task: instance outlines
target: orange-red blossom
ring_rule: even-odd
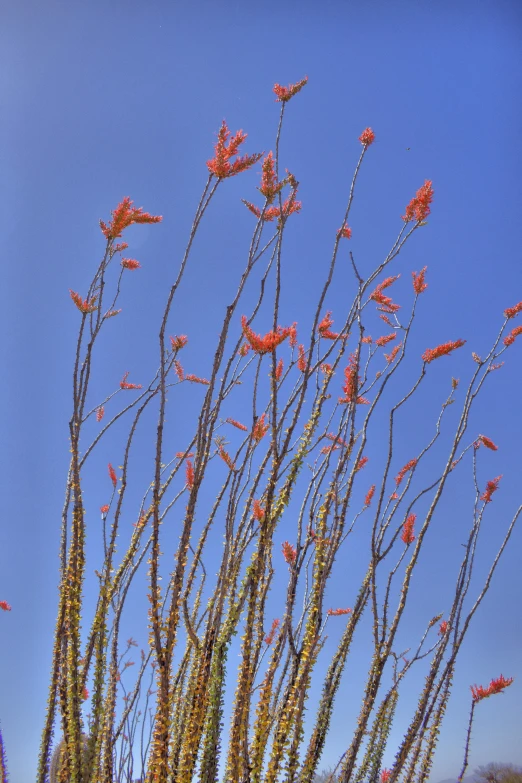
[[[142,207],[136,208],[133,207],[133,202],[129,197],[125,197],[112,213],[112,217],[108,225],[100,220],[100,226],[103,233],[109,241],[121,236],[124,229],[133,224],[147,224],[158,223],[162,221],[162,216],[154,216],[149,213],[143,211]]]
[[[349,356],[349,362],[344,372],[345,380],[343,387],[344,397],[339,398],[339,402],[344,403],[369,404],[368,400],[362,396],[358,396],[359,380],[357,359],[354,353]]]
[[[414,524],[416,520],[416,514],[412,513],[407,518],[403,526],[401,537],[402,541],[409,546],[415,540],[414,529]]]
[[[256,520],[261,521],[263,520],[265,514],[265,510],[263,508],[260,504],[259,500],[255,499],[254,498],[253,505],[253,515]]]
[[[5,600],[1,600],[0,603],[0,609],[2,609],[4,611],[11,611],[12,609],[11,605],[6,601]]]
[[[126,390],[138,390],[142,388],[142,384],[138,384],[128,383],[126,380],[130,372],[126,371],[120,383],[120,388]]]
[[[488,687],[479,686],[475,685],[471,687],[472,696],[473,702],[477,703],[483,699],[495,694],[503,692],[503,690],[511,685],[513,681],[513,678],[504,678],[502,674],[496,679],[492,679]]]
[[[278,326],[276,331],[269,332],[262,336],[253,332],[247,321],[247,317],[243,315],[241,321],[243,333],[254,352],[260,355],[273,352],[284,340],[292,334],[292,327],[284,327]]]
[[[492,502],[492,495],[498,488],[499,483],[503,475],[499,475],[499,476],[487,482],[485,491],[483,493],[479,498],[486,503]]]
[[[191,490],[194,485],[194,479],[195,477],[193,465],[191,460],[187,458],[186,463],[186,486]]]
[[[330,616],[337,616],[346,615],[352,612],[352,608],[339,608],[337,609],[328,609],[327,611],[327,615]]]
[[[425,282],[425,274],[427,267],[425,266],[419,273],[415,272],[412,272],[413,283],[413,287],[416,294],[419,294],[426,290],[428,286]]]
[[[368,126],[361,134],[358,139],[362,144],[366,147],[370,146],[375,140],[375,134],[372,129]]]
[[[514,343],[516,337],[522,333],[522,326],[518,326],[513,328],[509,334],[505,337],[503,341],[505,346],[508,346]]]
[[[116,473],[111,463],[109,463],[108,466],[108,473],[114,488],[116,487],[117,483],[117,478]]]
[[[231,158],[235,157],[238,153],[239,148],[247,138],[247,134],[240,130],[236,132],[229,141],[230,133],[226,121],[223,120],[214,149],[215,153],[213,158],[207,161],[207,167],[211,174],[221,179],[234,176],[246,170],[256,163],[261,157],[263,153],[259,153],[239,157],[232,163]]]
[[[308,80],[308,76],[306,76],[295,84],[290,84],[286,87],[276,83],[273,88],[273,91],[277,97],[276,98],[276,102],[281,102],[286,103],[305,86]]]
[[[252,430],[252,436],[255,441],[259,442],[266,434],[269,428],[269,425],[266,421],[266,415],[264,412],[257,420]]]
[[[264,641],[267,645],[271,645],[273,641],[278,627],[279,627],[280,621],[277,617],[272,623],[271,628]]]
[[[522,301],[510,308],[507,308],[504,312],[505,317],[508,319],[515,317],[518,313],[522,312]]]
[[[426,180],[424,184],[417,192],[415,196],[406,207],[405,214],[402,218],[405,222],[409,222],[413,220],[420,222],[424,221],[430,213],[430,206],[433,199],[433,192],[432,181]]]
[[[78,309],[84,314],[89,314],[95,311],[97,308],[95,304],[97,297],[93,297],[89,300],[87,299],[83,299],[78,293],[73,291],[70,288],[70,296],[72,300]]]
[[[285,561],[290,565],[292,565],[295,563],[297,555],[296,549],[287,541],[285,541],[282,546],[282,550]]]
[[[411,470],[415,467],[417,463],[417,459],[415,458],[411,460],[400,470],[395,479],[396,486],[398,487],[402,481],[406,473]]]
[[[422,355],[423,362],[429,363],[442,356],[450,354],[454,350],[463,346],[467,342],[464,340],[459,340],[455,341],[450,341],[440,345],[432,349],[427,349]]]

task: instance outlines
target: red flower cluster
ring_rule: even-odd
[[[253,515],[256,520],[261,521],[262,521],[265,515],[265,511],[260,504],[259,500],[254,499],[253,504]]]
[[[139,268],[141,268],[141,265],[137,260],[128,258],[122,258],[121,260],[121,264],[123,268],[133,271]]]
[[[239,422],[238,421],[231,418],[226,418],[226,422],[243,431],[248,431],[248,428],[244,425]]]
[[[179,381],[183,381],[185,377],[184,370],[181,364],[178,360],[175,360],[173,364],[175,372],[179,380]]]
[[[511,332],[505,337],[503,341],[505,346],[508,346],[514,343],[516,337],[522,333],[522,326],[518,326],[511,330]]]
[[[295,197],[297,190],[296,188],[290,196],[283,203],[281,208],[275,206],[271,206],[263,212],[253,204],[243,199],[243,202],[247,207],[258,219],[262,216],[263,221],[272,222],[274,219],[282,217],[287,218],[289,215],[300,211],[302,207],[302,202],[296,200]]]
[[[95,304],[97,297],[92,297],[90,300],[86,299],[82,299],[80,295],[70,289],[70,296],[72,300],[80,311],[84,314],[88,314],[94,312],[97,308]]]
[[[375,290],[371,293],[369,298],[381,306],[376,309],[382,312],[392,314],[397,312],[400,308],[400,305],[393,303],[392,299],[381,292],[385,289],[392,285],[401,275],[396,276],[388,277],[377,286]]]
[[[126,390],[138,390],[142,388],[142,385],[135,384],[129,383],[128,384],[126,380],[130,372],[126,372],[120,382],[120,388]]]
[[[277,364],[275,371],[275,377],[278,382],[281,378],[283,373],[284,365],[283,360],[284,359],[280,358]]]
[[[414,524],[416,520],[416,514],[412,513],[407,518],[403,526],[401,537],[402,541],[409,546],[415,539],[414,530]]]
[[[218,139],[214,147],[215,153],[213,158],[207,162],[207,167],[211,174],[221,179],[234,176],[246,170],[256,163],[261,157],[263,153],[258,153],[237,158],[232,164],[229,160],[238,154],[239,147],[246,140],[247,136],[242,130],[237,131],[229,142],[230,132],[224,119],[218,134]]]
[[[275,166],[273,158],[273,153],[269,151],[262,164],[262,174],[261,185],[258,190],[264,195],[268,203],[272,204],[276,195],[279,193],[286,183],[286,179],[278,183],[275,170]]]
[[[498,489],[499,482],[502,477],[502,474],[492,480],[488,481],[486,485],[486,489],[480,497],[480,499],[486,503],[491,502],[493,493]]]
[[[12,609],[11,605],[6,601],[5,600],[1,600],[0,603],[0,609],[2,609],[4,611],[11,611]]]
[[[388,783],[389,779],[391,775],[391,771],[387,769],[383,769],[381,772],[380,779],[380,783]]]
[[[358,461],[355,467],[355,472],[357,472],[364,468],[367,463],[368,463],[369,459],[367,456],[362,456]]]
[[[254,352],[260,355],[273,352],[287,337],[291,335],[292,327],[283,328],[278,326],[276,331],[269,332],[262,337],[261,335],[254,333],[252,329],[248,325],[246,316],[242,316],[241,321],[243,333]]]
[[[395,479],[396,486],[398,487],[401,483],[406,473],[411,470],[415,467],[417,463],[417,459],[415,458],[411,460],[400,470]]]
[[[336,234],[342,238],[345,238],[350,239],[352,236],[352,229],[346,224],[339,228]]]
[[[426,180],[424,184],[417,192],[415,196],[406,207],[405,215],[401,218],[406,222],[409,222],[415,219],[418,222],[423,222],[430,213],[430,205],[433,199],[433,193],[432,181]]]
[[[304,373],[306,369],[307,363],[304,345],[300,344],[298,347],[298,355],[297,366],[300,371]]]
[[[269,425],[266,421],[266,415],[264,412],[257,420],[253,427],[252,432],[252,437],[258,442],[265,436],[269,428]]]
[[[173,351],[180,350],[186,345],[188,341],[188,337],[185,335],[180,335],[178,336],[170,337],[171,346]]]
[[[99,406],[96,411],[96,419],[98,423],[103,419],[105,411],[104,406]]]
[[[192,489],[194,485],[194,479],[195,477],[193,465],[191,460],[187,458],[186,465],[186,486],[190,489]]]
[[[321,337],[325,339],[336,339],[339,337],[339,333],[335,333],[330,330],[330,328],[333,323],[333,319],[331,319],[331,311],[327,311],[326,315],[322,319],[318,326],[318,331]]]
[[[287,541],[285,541],[282,546],[282,550],[285,561],[290,565],[292,565],[295,563],[297,555],[296,549]]]
[[[264,641],[268,645],[272,645],[275,635],[281,621],[277,618],[272,621],[271,628]]]
[[[416,294],[419,294],[426,290],[428,286],[425,282],[425,274],[427,267],[426,265],[419,273],[415,272],[412,272],[413,283],[413,287]]]
[[[368,491],[365,498],[365,504],[364,502],[365,507],[371,506],[370,505],[372,500],[375,492],[376,486],[372,485]]]
[[[510,308],[507,308],[504,312],[505,318],[510,319],[514,317],[520,312],[522,312],[522,301]]]
[[[494,451],[498,450],[498,448],[491,439],[485,436],[481,435],[480,434],[478,441],[482,443],[483,445],[489,449]]]
[[[107,504],[104,505],[99,508],[102,515],[108,514],[107,513],[109,509],[109,505]]]
[[[221,446],[220,446],[218,451],[219,455],[221,458],[229,468],[231,470],[235,470],[235,465],[227,451]]]
[[[394,347],[390,354],[386,354],[386,352],[384,355],[388,364],[390,364],[394,361],[402,346],[402,342],[400,343]]]
[[[372,129],[368,126],[361,134],[358,139],[363,145],[367,147],[371,145],[375,140],[375,134]]]
[[[143,212],[143,208],[133,208],[133,202],[129,197],[125,197],[112,213],[112,218],[108,225],[100,220],[100,226],[105,237],[110,241],[121,236],[124,229],[133,224],[145,224],[158,223],[162,221],[162,216],[154,216],[146,212]]]
[[[353,610],[350,608],[339,608],[337,609],[328,609],[327,611],[327,615],[330,616],[338,616],[350,614]]]
[[[448,622],[443,620],[440,624],[438,633],[442,636],[446,634],[448,627]]]
[[[207,379],[201,378],[193,374],[186,374],[184,379],[190,382],[197,383],[204,385],[210,385],[210,383]]]
[[[114,488],[116,487],[117,483],[117,478],[116,473],[111,463],[109,463],[108,466],[108,473]]]
[[[302,80],[294,84],[289,84],[286,88],[277,83],[274,85],[273,90],[276,96],[276,102],[287,102],[306,85],[308,78],[306,75]]]
[[[500,693],[512,684],[514,678],[504,678],[502,674],[496,679],[492,679],[488,687],[478,686],[477,685],[471,686],[472,698],[475,704],[483,699],[495,694]]]
[[[385,345],[398,337],[396,332],[392,332],[392,333],[378,338],[375,340],[375,344],[380,347],[384,346]]]
[[[358,373],[357,359],[354,353],[349,356],[349,363],[344,372],[345,377],[345,381],[343,385],[343,391],[345,396],[343,398],[339,398],[339,402],[344,403],[369,404],[369,401],[363,397],[358,395],[358,391],[360,379]]]
[[[463,346],[467,342],[464,340],[459,340],[455,341],[450,341],[444,344],[442,344],[433,349],[427,349],[422,355],[423,362],[429,363],[442,356],[447,355],[454,350]]]

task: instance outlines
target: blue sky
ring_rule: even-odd
[[[127,284],[123,311],[100,354],[95,379],[102,393],[115,386],[127,369],[138,383],[155,370],[158,320],[187,239],[192,216],[207,175],[206,166],[221,121],[248,132],[248,152],[272,149],[278,113],[271,88],[309,76],[309,85],[290,104],[281,148],[282,164],[298,176],[303,207],[285,238],[283,310],[289,322],[307,323],[345,205],[362,129],[370,125],[378,136],[365,161],[352,214],[354,254],[369,268],[384,256],[398,231],[404,206],[426,178],[434,180],[435,198],[428,228],[418,233],[393,270],[402,272],[401,291],[408,291],[410,271],[427,265],[429,288],[423,299],[414,345],[418,350],[461,337],[469,342],[461,352],[433,367],[432,386],[404,424],[405,447],[430,428],[452,375],[466,379],[472,372],[471,350],[484,354],[502,323],[502,311],[522,299],[520,256],[522,88],[522,7],[512,0],[336,2],[192,3],[122,0],[87,2],[17,2],[4,7],[0,43],[0,162],[3,184],[0,196],[2,276],[1,340],[2,474],[3,521],[0,527],[0,597],[14,608],[0,617],[0,716],[13,782],[33,781],[45,706],[57,596],[59,523],[68,459],[67,424],[71,408],[71,369],[78,317],[67,290],[85,291],[104,248],[98,225],[126,194],[150,212],[165,216],[161,225],[129,229],[130,254],[143,264]],[[473,735],[471,767],[494,760],[520,763],[522,661],[520,552],[522,532],[519,526],[461,653],[432,781],[458,774],[469,708],[469,686],[502,674],[518,678],[506,693],[480,705]],[[171,329],[191,336],[191,371],[206,375],[219,320],[242,267],[254,221],[239,199],[257,200],[258,168],[222,186],[197,243]],[[520,500],[520,418],[521,344],[515,344],[475,409],[470,432],[490,435],[500,450],[482,456],[481,479],[504,475],[483,532],[477,571],[480,576]],[[473,506],[469,474],[451,484],[425,570],[426,580],[412,600],[412,613],[425,602],[445,608],[446,575],[458,567],[460,526]],[[341,694],[324,765],[333,764],[346,746],[350,718],[359,698],[348,684]],[[107,490],[105,474],[94,468],[87,481],[95,511]],[[331,302],[334,309],[351,300],[351,278],[340,278]],[[143,603],[136,596],[135,611],[142,618]],[[354,664],[364,678],[363,657]],[[403,721],[411,713],[404,700]]]

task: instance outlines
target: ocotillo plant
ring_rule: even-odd
[[[185,251],[159,323],[157,372],[147,384],[132,383],[126,373],[116,389],[101,395],[92,380],[101,336],[117,316],[128,277],[139,268],[122,236],[129,225],[161,221],[124,198],[101,228],[106,247],[87,291],[69,294],[78,312],[79,328],[73,370],[73,408],[69,424],[71,457],[62,516],[60,559],[61,579],[48,704],[38,768],[38,783],[47,781],[54,731],[62,731],[61,775],[72,783],[105,783],[132,779],[132,750],[147,783],[211,783],[221,778],[229,783],[311,783],[319,766],[341,680],[363,619],[370,617],[372,648],[359,716],[335,775],[344,782],[427,780],[450,693],[457,657],[470,623],[483,598],[522,508],[516,509],[478,595],[470,592],[478,535],[501,477],[480,486],[476,466],[486,450],[497,450],[489,436],[469,432],[469,414],[482,388],[498,378],[503,355],[522,331],[522,325],[509,330],[522,302],[507,309],[485,358],[476,357],[466,389],[451,377],[427,441],[404,461],[397,456],[401,412],[429,381],[433,362],[462,349],[466,341],[459,336],[418,353],[410,348],[416,313],[428,286],[427,268],[414,272],[398,303],[399,255],[426,224],[435,194],[427,179],[397,218],[399,229],[386,256],[369,269],[351,251],[351,210],[363,164],[376,136],[370,127],[360,133],[360,153],[344,205],[333,229],[330,261],[318,271],[317,298],[307,327],[282,318],[284,238],[299,219],[298,181],[280,159],[280,141],[289,101],[307,84],[305,79],[294,85],[273,88],[281,108],[273,152],[241,155],[247,134],[221,126]],[[224,309],[222,326],[203,378],[190,371],[190,333],[172,335],[171,322],[201,223],[227,181],[261,161],[260,199],[244,201],[254,225],[237,291]],[[410,643],[411,653],[399,651],[398,635],[425,542],[449,479],[469,463],[477,486],[451,601],[437,617],[426,617],[424,632]],[[122,671],[119,632],[129,588],[144,563],[148,564],[149,638],[155,685],[146,693],[153,703],[150,744],[139,740],[136,719],[147,654],[123,705],[118,697]],[[86,531],[92,519],[86,511],[82,478],[108,437],[126,422],[129,429],[115,459],[98,474],[113,490],[102,509],[103,553],[100,563],[86,564]],[[402,685],[411,670],[426,665],[426,679],[391,768],[382,769]],[[350,545],[356,535],[366,543],[362,583],[342,605],[329,607],[326,593],[337,561],[350,562]],[[154,470],[141,479],[142,501],[132,509],[130,472],[137,435],[153,415]],[[167,412],[182,409],[185,390],[200,391],[202,400],[187,443],[174,447]],[[334,320],[329,305],[340,260],[354,295]],[[85,616],[86,567],[97,569],[99,592],[92,616]],[[344,624],[340,640],[328,665],[317,666],[324,655],[327,623]],[[284,599],[274,614],[269,591],[283,570],[287,577]],[[365,464],[380,451],[384,470],[376,483],[365,482]],[[164,551],[166,518],[180,535],[176,551]],[[385,431],[376,439],[372,424],[392,398]],[[407,366],[414,367],[415,379],[398,395],[395,383]],[[237,634],[240,638],[237,673],[227,656]],[[323,684],[319,702],[311,704],[311,682]],[[451,433],[446,410],[460,409]],[[89,699],[90,713],[86,727],[81,705]],[[214,534],[221,545],[208,552]],[[233,699],[226,699],[234,673]],[[122,521],[132,515],[132,533]]]

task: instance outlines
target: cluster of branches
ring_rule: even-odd
[[[432,361],[463,346],[461,339],[426,351],[414,382],[389,410],[387,442],[375,444],[385,453],[382,478],[358,499],[373,421],[392,380],[405,361],[419,297],[426,288],[425,271],[414,274],[409,313],[403,317],[387,291],[397,278],[382,276],[429,215],[433,189],[427,181],[407,207],[398,235],[384,260],[364,275],[349,248],[349,218],[359,171],[375,136],[369,127],[360,137],[362,148],[313,315],[309,337],[299,342],[296,324],[279,326],[283,236],[299,211],[298,182],[291,173],[279,180],[279,145],[287,102],[304,86],[303,82],[274,90],[282,106],[274,150],[262,161],[262,206],[246,205],[257,219],[237,290],[227,307],[207,379],[185,373],[180,360],[189,338],[169,335],[169,321],[202,219],[225,180],[256,164],[261,155],[237,156],[246,134],[231,135],[223,122],[177,278],[170,289],[160,326],[158,370],[146,388],[122,379],[119,390],[92,403],[91,377],[97,342],[108,321],[117,315],[123,280],[139,263],[122,256],[128,245],[118,241],[127,225],[160,221],[125,198],[102,227],[107,247],[85,297],[70,292],[81,317],[73,374],[73,411],[70,423],[71,458],[62,517],[60,591],[48,705],[38,769],[38,783],[48,779],[56,723],[64,733],[54,777],[72,783],[105,783],[132,779],[141,755],[141,777],[149,783],[213,783],[221,776],[233,783],[312,783],[323,753],[337,694],[357,629],[366,614],[371,616],[373,650],[353,735],[335,771],[337,781],[427,780],[450,692],[457,657],[472,618],[481,603],[522,507],[514,515],[480,592],[467,602],[480,527],[499,479],[480,489],[475,469],[482,447],[496,448],[488,437],[467,435],[471,407],[518,331],[506,335],[506,325],[522,308],[510,310],[485,359],[479,359],[460,401],[460,413],[442,464],[427,482],[420,481],[429,453],[443,434],[447,408],[458,399],[458,381],[452,380],[428,441],[405,465],[396,464],[397,416],[426,381]],[[448,479],[470,452],[476,489],[461,563],[447,612],[426,620],[425,632],[411,642],[411,653],[397,650],[397,633],[405,613],[412,577]],[[85,511],[81,478],[98,445],[124,416],[130,422],[119,474],[109,465],[113,497],[102,509],[104,552],[95,612],[84,632],[79,622],[85,605]],[[131,584],[143,562],[148,562],[150,650],[143,655],[134,686],[118,700],[125,663],[118,645],[121,618]],[[326,609],[326,593],[336,559],[364,516],[368,519],[365,574],[350,606]],[[150,407],[156,411],[154,472],[143,479],[143,500],[134,513],[135,525],[121,555],[116,548],[127,535],[121,524],[129,488],[128,473],[137,431]],[[189,444],[183,452],[173,452],[164,426],[169,402],[187,384],[199,384],[203,398]],[[381,768],[403,680],[422,659],[427,669],[425,683],[390,769]],[[337,333],[326,304],[341,256],[349,261],[355,292]],[[162,530],[167,515],[175,518],[180,542],[162,589]],[[278,619],[268,618],[267,603],[276,570],[288,569],[285,603]],[[225,711],[229,648],[237,633],[242,638],[231,715]],[[317,667],[328,622],[345,623],[339,643],[327,666]],[[224,538],[217,569],[208,567],[206,546],[216,526]],[[246,393],[249,422],[243,423],[227,415],[227,404]],[[201,519],[207,488],[218,471],[226,476],[208,512]],[[390,332],[373,341],[366,329],[375,307]],[[291,506],[296,525],[281,549],[276,534]],[[312,715],[308,697],[312,678],[322,678],[322,695]],[[247,284],[259,291],[253,312],[242,318]],[[105,409],[123,393],[131,398],[106,422]],[[120,273],[112,290],[107,275],[121,256]],[[152,665],[156,691],[142,683]],[[138,703],[145,690],[149,701],[139,717]],[[264,336],[252,330],[253,320],[265,324]],[[88,697],[90,709],[87,725],[81,708]],[[142,730],[150,712],[150,735]],[[99,430],[88,440],[94,420]]]

